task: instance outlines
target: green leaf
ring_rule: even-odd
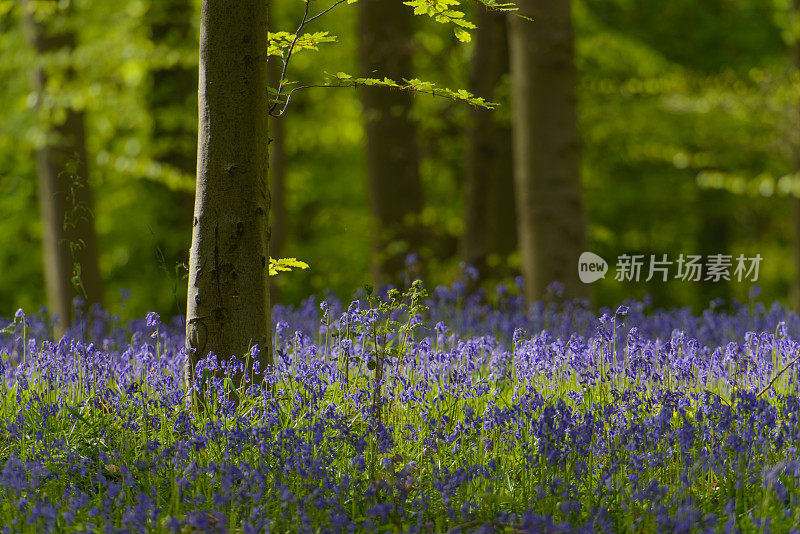
[[[311,50],[318,51],[318,44],[334,42],[338,39],[327,32],[306,33],[299,36],[295,39],[295,34],[284,31],[278,32],[268,32],[268,43],[267,56],[275,56],[284,57],[284,53],[291,49],[293,54],[303,50]]]
[[[306,269],[310,268],[308,264],[295,258],[282,258],[277,260],[270,257],[269,271],[269,275],[274,276],[282,272],[290,272],[293,268]]]
[[[461,5],[460,0],[406,0],[403,4],[414,8],[414,15],[426,15],[435,21],[442,24],[453,24],[460,27],[454,29],[455,36],[462,42],[468,42],[472,39],[468,31],[477,27],[474,24],[464,19],[465,12],[453,8]],[[514,11],[518,9],[516,5],[512,3],[499,3],[493,0],[477,0],[490,10],[503,12]]]

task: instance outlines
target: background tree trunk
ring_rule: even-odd
[[[67,107],[62,122],[57,122],[52,114],[45,120],[47,140],[36,153],[40,209],[43,225],[43,253],[49,310],[51,314],[59,316],[56,332],[61,333],[74,321],[73,297],[80,296],[89,304],[102,304],[102,287],[98,264],[98,250],[94,224],[93,198],[89,184],[88,156],[86,151],[84,113]],[[35,3],[25,0],[23,22],[28,40],[40,57],[64,49],[71,52],[76,46],[75,36],[70,33],[56,33],[50,30],[48,21],[37,21],[33,12]],[[47,74],[40,66],[33,70],[31,77],[32,90],[38,95],[36,109],[42,116],[41,104],[47,91]],[[48,17],[63,16],[57,13]],[[71,70],[65,76],[72,77]]]
[[[268,169],[268,84],[266,53],[267,46],[268,4],[261,0],[203,0],[201,11],[199,88],[199,118],[197,180],[188,290],[186,343],[192,351],[186,375],[190,381],[197,362],[211,351],[224,361],[233,355],[244,359],[249,346],[259,345],[258,371],[253,373],[255,382],[260,382],[266,367],[272,361],[268,271],[269,232],[268,227],[270,200],[267,177]]]
[[[269,121],[270,141],[270,163],[269,180],[272,203],[270,218],[271,236],[269,246],[270,256],[274,258],[280,258],[288,233],[288,216],[286,204],[285,182],[286,166],[286,154],[284,142],[284,131],[283,117],[270,117]],[[270,86],[276,89],[279,85],[283,64],[280,57],[273,56],[268,59],[268,73]],[[279,298],[274,280],[271,278],[270,291],[273,303]],[[274,15],[274,10],[271,6],[269,18],[272,31],[278,31]]]
[[[197,70],[178,64],[167,67],[159,67],[151,71],[152,87],[147,94],[149,107],[153,115],[154,158],[184,172],[194,174],[196,169],[196,132],[192,125],[182,120],[187,114],[187,109],[196,109],[197,85]],[[195,13],[192,2],[188,0],[161,0],[151,2],[148,18],[153,43],[166,49],[180,51],[194,45],[196,41],[192,31],[192,18]]]
[[[800,198],[789,196],[792,208],[793,238],[793,252],[795,267],[790,304],[796,312],[800,312]],[[792,35],[793,40],[790,47],[790,66],[791,72],[796,73],[800,72],[800,35]],[[795,140],[792,153],[793,157],[792,166],[796,175],[800,175],[800,144]],[[795,139],[800,138],[800,102],[796,102],[794,110],[794,121],[796,130]],[[795,17],[800,16],[800,0],[790,0],[789,6],[790,16]]]
[[[468,139],[467,162],[465,176],[465,232],[462,239],[461,254],[463,261],[479,269],[479,280],[501,274],[498,269],[490,269],[487,260],[491,254],[503,259],[516,250],[517,242],[512,156],[512,139],[510,126],[499,123],[497,113],[477,108],[472,111],[467,135]],[[505,17],[478,7],[474,21],[478,27],[474,34],[475,41],[470,78],[471,92],[488,100],[497,102],[502,98],[497,89],[509,71],[507,34]]]
[[[514,162],[519,237],[526,298],[530,300],[541,299],[550,283],[556,281],[564,285],[563,298],[585,297],[589,290],[577,277],[578,259],[586,244],[586,225],[583,207],[579,162],[579,143],[577,127],[573,33],[569,0],[522,0],[518,3],[521,13],[532,18],[533,22],[510,16],[510,48],[513,110]]]
[[[420,178],[416,126],[412,119],[412,96],[407,92],[387,90],[383,88],[365,87],[361,92],[367,142],[367,171],[371,213],[373,220],[373,278],[378,283],[390,283],[400,286],[405,257],[409,252],[419,250],[423,233],[418,221],[414,220],[421,211],[423,198]],[[400,0],[361,0],[359,4],[360,59],[362,76],[383,78],[387,77],[396,81],[410,77],[412,72],[412,59],[413,11]]]
[[[729,203],[725,196],[731,194],[726,191],[714,190],[699,190],[697,208],[699,210],[700,226],[697,238],[697,253],[703,255],[704,261],[709,255],[730,254],[730,218],[727,214],[725,208]],[[705,280],[707,272],[703,272],[698,294],[699,304],[703,307],[707,307],[712,300],[723,299],[726,305],[731,305],[730,283],[722,279],[718,281]],[[735,257],[732,257],[732,263],[731,276],[736,266]]]
[[[153,146],[152,155],[153,159],[182,173],[192,176],[196,175],[197,151],[197,138],[196,123],[186,122],[189,117],[195,122],[197,115],[197,69],[179,63],[168,67],[160,67],[151,71],[151,87],[147,94],[148,107],[153,120]],[[193,31],[192,20],[196,13],[192,3],[188,0],[162,0],[151,2],[147,16],[150,26],[153,44],[172,50],[185,50],[190,47],[196,48],[196,36]],[[194,197],[190,192],[174,190],[155,182],[146,182],[152,194],[164,198],[171,209],[158,211],[158,227],[181,229],[192,219],[194,207]],[[185,240],[181,249],[166,246],[159,243],[159,249],[164,251],[165,270],[186,260]],[[186,303],[176,296],[178,311],[185,309]]]

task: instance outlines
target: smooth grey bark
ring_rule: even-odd
[[[549,284],[556,281],[564,285],[563,298],[587,297],[588,289],[578,278],[578,259],[586,244],[586,224],[583,206],[579,161],[579,142],[577,124],[573,32],[569,0],[522,0],[518,3],[521,13],[534,19],[530,22],[513,16],[509,17],[511,81],[514,119],[513,130],[514,165],[519,239],[526,298],[531,301],[543,298]]]
[[[498,269],[490,269],[487,259],[493,255],[505,260],[517,247],[517,236],[512,157],[512,143],[511,126],[499,122],[497,113],[483,109],[477,108],[472,110],[467,134],[468,148],[465,175],[465,231],[461,243],[461,255],[464,262],[479,269],[479,281],[499,273]],[[478,27],[474,34],[474,47],[470,77],[471,92],[497,103],[501,98],[498,89],[509,71],[508,42],[505,17],[478,7],[474,22]]]
[[[258,357],[250,361],[253,382],[260,383],[267,366],[272,363],[268,268],[270,194],[268,187],[268,137],[267,48],[268,4],[262,0],[203,0],[201,11],[199,74],[199,117],[197,179],[188,289],[186,342],[191,354],[187,361],[186,377],[190,386],[196,363],[211,351],[222,361],[235,356],[244,360],[250,347],[256,344],[260,350]]]
[[[89,183],[88,160],[85,139],[85,124],[83,112],[68,108],[62,123],[48,122],[45,126],[47,138],[44,145],[37,149],[36,155],[40,212],[43,225],[43,253],[49,312],[58,318],[57,333],[62,333],[75,319],[73,297],[80,296],[86,300],[87,305],[102,304],[102,286],[98,263],[98,250],[94,224],[93,198]],[[76,46],[75,36],[70,33],[55,33],[50,30],[47,21],[36,21],[33,14],[34,2],[26,0],[23,6],[23,23],[28,41],[40,56],[66,49],[70,53]],[[40,67],[36,67],[31,74],[32,89],[37,95],[37,113],[47,91],[47,73]]]
[[[371,216],[373,220],[373,256],[372,267],[373,279],[380,284],[389,282],[400,287],[405,255],[420,248],[424,233],[416,216],[421,212],[423,198],[419,170],[419,158],[416,126],[412,118],[413,97],[407,92],[387,90],[383,88],[365,87],[360,92],[363,110],[367,143],[367,169]],[[388,78],[399,81],[410,76],[412,69],[412,33],[413,11],[400,0],[360,0],[359,4],[359,46],[361,74],[368,77]]]

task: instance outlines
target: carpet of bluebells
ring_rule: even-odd
[[[796,359],[800,354],[800,317],[779,306],[766,307],[755,300],[722,310],[714,304],[698,316],[687,309],[656,310],[647,302],[628,302],[616,309],[591,310],[584,302],[524,304],[515,287],[467,294],[464,283],[426,293],[418,284],[403,294],[362,292],[351,302],[309,299],[301,307],[274,307],[274,364],[262,384],[250,384],[236,405],[226,401],[232,380],[252,354],[224,361],[212,356],[198,363],[196,371],[211,410],[192,410],[181,376],[186,356],[181,318],[167,324],[154,313],[127,325],[100,309],[84,314],[64,338],[54,341],[47,321],[19,310],[0,336],[0,527],[3,532],[725,532],[797,532],[800,527],[800,387]]]

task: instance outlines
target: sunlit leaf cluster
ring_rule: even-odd
[[[285,31],[268,32],[268,48],[267,55],[283,57],[286,52],[291,48],[293,53],[305,50],[310,50],[319,51],[319,44],[326,43],[335,42],[337,38],[331,35],[326,31],[302,34],[298,36]]]
[[[468,42],[472,39],[469,30],[476,29],[476,25],[464,19],[466,13],[452,8],[460,4],[459,0],[410,0],[403,3],[406,5],[413,7],[415,15],[427,15],[437,22],[444,24],[454,24],[454,35],[462,42]]]
[[[487,101],[483,97],[478,97],[464,89],[454,90],[438,87],[433,83],[416,78],[410,79],[405,79],[400,83],[388,78],[366,78],[356,77],[343,72],[339,72],[326,80],[325,86],[336,87],[349,87],[368,86],[407,91],[415,93],[426,94],[468,104],[474,106],[489,109],[494,108],[499,104]]]
[[[309,265],[305,262],[298,260],[295,258],[282,258],[278,259],[270,258],[269,269],[269,276],[275,276],[282,272],[290,272],[293,268],[302,269],[308,269]]]

